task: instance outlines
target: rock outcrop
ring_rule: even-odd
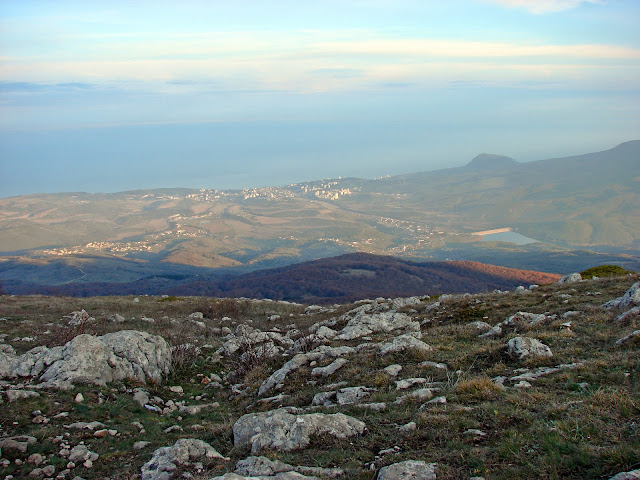
[[[378,475],[377,480],[436,480],[436,464],[432,463],[428,464],[423,461],[408,460],[381,468]]]
[[[604,308],[609,309],[615,309],[626,310],[632,307],[636,306],[640,306],[640,282],[637,282],[631,286],[623,296],[619,297],[608,302],[603,305]]]
[[[120,331],[97,337],[86,334],[79,335],[63,346],[48,348],[44,346],[37,347],[20,356],[15,356],[5,350],[0,358],[0,373],[4,378],[32,377],[53,387],[68,388],[74,384],[87,383],[103,385],[115,380],[131,379],[141,382],[151,381],[158,383],[169,373],[171,366],[171,351],[165,340],[161,337],[144,332],[132,331]]]
[[[297,410],[293,408],[283,408],[266,412],[247,414],[238,419],[233,427],[234,446],[239,447],[250,446],[252,454],[256,454],[265,449],[272,449],[280,451],[290,451],[304,448],[309,444],[311,436],[315,434],[325,434],[340,438],[363,434],[366,428],[364,422],[340,413],[334,414],[297,414]]]
[[[173,446],[167,447],[161,447],[154,452],[151,459],[141,467],[141,480],[168,480],[173,477],[173,473],[180,467],[187,467],[192,465],[197,462],[206,465],[210,464],[217,459],[221,460],[228,461],[228,458],[223,457],[217,450],[207,443],[201,440],[190,438],[184,438],[178,440]]]
[[[508,341],[507,346],[507,353],[511,356],[523,360],[528,358],[537,357],[551,358],[553,355],[550,348],[536,339],[527,337],[515,337]]]

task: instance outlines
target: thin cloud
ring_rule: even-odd
[[[583,4],[603,4],[604,2],[600,0],[486,0],[492,3],[511,8],[523,8],[535,14],[541,14],[557,12],[567,10],[581,6]]]

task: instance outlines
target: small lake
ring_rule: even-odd
[[[483,235],[481,242],[482,241],[486,242],[493,241],[511,243],[518,245],[525,245],[538,242],[537,240],[533,239],[512,231],[507,231],[509,232],[505,232]]]

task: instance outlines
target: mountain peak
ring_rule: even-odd
[[[512,158],[506,156],[483,153],[476,156],[471,162],[466,165],[467,168],[478,170],[495,170],[509,168],[519,164],[517,161]]]

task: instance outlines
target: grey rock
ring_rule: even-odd
[[[560,278],[556,283],[559,284],[572,283],[582,281],[582,277],[581,277],[580,273],[571,273]]]
[[[427,388],[422,388],[414,391],[406,395],[397,398],[394,403],[399,404],[403,403],[404,401],[412,399],[416,399],[420,401],[425,401],[430,400],[433,396],[433,389]]]
[[[561,364],[554,367],[540,367],[535,369],[531,371],[527,371],[523,373],[516,376],[511,377],[510,380],[514,382],[525,380],[527,381],[532,380],[555,373],[559,372],[563,370],[568,370],[580,367],[584,364],[578,362],[577,363],[567,364]]]
[[[427,379],[425,378],[409,378],[407,379],[399,380],[395,382],[396,384],[396,389],[398,390],[402,390],[410,388],[416,385],[421,384],[427,383]]]
[[[486,333],[488,331],[492,328],[491,325],[486,322],[482,321],[469,322],[468,327],[472,329],[476,332],[480,332],[480,334]]]
[[[251,446],[251,454],[256,454],[265,449],[272,449],[280,451],[288,451],[305,448],[309,444],[311,435],[318,434],[326,434],[340,438],[344,438],[364,433],[366,425],[362,422],[352,417],[342,414],[308,414],[298,415],[294,413],[295,409],[284,408],[267,412],[255,413],[244,415],[233,425],[234,443],[235,447]]]
[[[634,306],[640,306],[640,282],[636,282],[636,283],[632,285],[622,297],[619,297],[604,304],[603,307],[607,309],[619,309],[626,310]]]
[[[365,398],[371,394],[369,393],[375,390],[373,389],[362,386],[357,386],[355,387],[350,387],[339,389],[336,393],[336,399],[338,404],[343,405],[358,403],[364,398]]]
[[[135,442],[132,447],[134,449],[132,450],[138,451],[143,449],[150,445],[152,443],[149,441],[137,441],[139,442]]]
[[[640,480],[640,469],[635,470],[626,472],[621,472],[610,478],[610,480]]]
[[[317,367],[312,370],[311,374],[315,376],[322,376],[326,377],[331,375],[348,363],[348,360],[343,358],[338,358],[328,365],[324,367]]]
[[[413,321],[407,314],[390,311],[375,313],[368,313],[373,309],[372,305],[364,305],[342,315],[341,319],[345,319],[350,318],[347,324],[334,339],[339,340],[350,340],[380,332],[387,333],[393,332],[401,334],[420,331],[420,323]]]
[[[615,320],[616,323],[621,323],[625,324],[630,321],[639,317],[640,317],[640,306],[636,307],[634,307],[618,316]]]
[[[344,470],[337,468],[325,468],[289,465],[278,460],[271,460],[265,457],[252,456],[237,463],[234,473],[243,476],[273,478],[280,474],[290,472],[306,475],[319,475],[325,478],[336,478],[344,474]],[[317,478],[315,477],[291,477],[294,478]]]
[[[210,464],[217,459],[229,461],[210,445],[203,441],[191,438],[184,438],[177,441],[173,446],[167,447],[161,447],[154,452],[151,459],[141,467],[141,480],[168,480],[173,477],[174,472],[180,467],[188,467],[198,462],[204,465]]]
[[[125,317],[119,314],[114,314],[110,316],[109,316],[107,320],[111,323],[123,323],[126,321]]]
[[[540,342],[539,340],[527,337],[515,337],[507,342],[507,353],[511,356],[523,360],[527,358],[538,357],[551,358],[553,355],[550,348],[546,345]]]
[[[144,390],[139,388],[135,388],[134,390],[133,399],[135,401],[142,407],[144,407],[144,405],[149,403],[150,399],[149,393]]]
[[[619,346],[623,345],[627,343],[630,343],[635,340],[640,340],[640,330],[636,330],[629,334],[624,337],[621,338],[615,342],[615,346]]]
[[[88,460],[95,461],[99,458],[98,454],[89,450],[85,445],[80,444],[73,447],[70,452],[68,459],[69,461],[77,464],[82,463]]]
[[[269,392],[285,379],[288,374],[297,370],[313,361],[320,362],[330,358],[338,358],[356,352],[355,348],[346,346],[336,347],[321,346],[310,352],[297,354],[290,360],[263,382],[259,389],[259,395],[261,396]]]
[[[377,480],[436,480],[436,464],[432,463],[428,464],[423,461],[408,460],[381,468],[377,477]]]
[[[21,400],[25,400],[31,398],[39,397],[41,395],[37,392],[25,390],[6,390],[5,394],[9,403]]]
[[[398,426],[398,430],[400,433],[407,434],[417,430],[417,424],[413,421],[406,424],[399,427]]]
[[[6,438],[0,440],[0,450],[8,452],[20,453],[22,454],[26,453],[29,447],[36,444],[38,440],[34,437],[25,435],[15,436]]]
[[[397,364],[393,364],[384,368],[383,371],[387,374],[393,377],[395,377],[399,374],[403,367],[401,365]]]
[[[397,337],[391,342],[383,344],[379,349],[379,353],[384,355],[385,354],[397,352],[403,352],[407,350],[415,350],[423,352],[429,352],[434,349],[429,345],[416,338],[411,334],[405,334]]]

